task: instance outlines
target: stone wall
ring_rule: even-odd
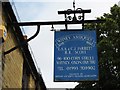
[[[4,60],[3,75],[3,88],[21,88],[22,86],[22,82],[23,66],[23,59],[24,61],[21,51],[18,49],[16,49],[16,50],[4,56]],[[4,51],[6,51],[12,48],[12,47],[17,45],[17,43],[15,37],[12,32],[13,31],[9,29],[8,32],[7,38],[5,42],[4,43]]]
[[[32,76],[31,74],[30,76],[29,83],[28,87],[31,88],[35,89],[35,81]]]

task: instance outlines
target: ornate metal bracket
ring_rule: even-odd
[[[85,13],[91,13],[91,10],[90,9],[84,10],[81,8],[79,8],[75,9],[75,2],[74,0],[73,5],[74,10],[70,9],[63,11],[58,11],[58,14],[64,14],[65,18],[65,21],[74,21],[72,22],[82,21],[82,29],[84,29],[84,23],[85,17]],[[67,22],[65,25],[67,31]],[[73,16],[70,15],[73,14]],[[77,16],[78,16],[78,17],[77,18]]]
[[[4,51],[4,55],[8,54],[13,51],[20,47],[24,46],[25,45],[30,41],[33,39],[39,34],[40,30],[40,25],[37,25],[37,30],[35,34],[25,41],[18,45],[12,48],[5,52]]]
[[[37,28],[38,26],[37,31],[34,35],[24,42],[21,43],[21,44],[14,47],[4,53],[5,55],[8,54],[18,48],[24,46],[22,45],[28,44],[26,43],[33,39],[37,36],[40,30],[40,26],[43,25],[52,25],[52,31],[55,31],[53,25],[65,25],[66,30],[68,30],[68,24],[82,24],[82,28],[84,31],[84,23],[100,23],[106,21],[104,20],[85,20],[85,13],[91,13],[91,10],[90,9],[84,10],[81,8],[79,8],[75,9],[75,2],[73,2],[73,6],[74,10],[70,9],[62,11],[58,11],[58,14],[64,14],[65,18],[65,21],[55,21],[41,22],[26,22],[12,23],[11,25],[26,26],[37,26]],[[73,17],[69,15],[73,14]]]

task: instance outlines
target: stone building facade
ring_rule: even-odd
[[[1,85],[0,87],[4,89],[3,90],[7,88],[18,88],[22,90],[30,90],[28,89],[37,90],[46,90],[46,87],[43,80],[41,75],[37,70],[30,52],[27,44],[21,46],[21,43],[25,41],[27,39],[25,39],[19,26],[15,25],[12,25],[13,22],[17,23],[17,20],[14,13],[10,3],[8,2],[1,2],[0,4],[2,5],[2,9],[0,9],[0,44],[0,71],[0,85]],[[19,46],[18,48],[8,53],[5,53],[13,47],[15,46]]]

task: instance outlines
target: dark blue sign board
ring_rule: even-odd
[[[54,37],[55,41],[54,39],[54,80],[55,82],[64,81],[91,81],[98,80],[98,59],[97,55],[96,38],[96,32],[94,31],[90,31],[84,30],[86,31],[82,31],[78,30],[80,31],[56,31]]]

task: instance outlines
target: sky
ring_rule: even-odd
[[[61,82],[63,83],[57,82],[53,82],[53,78],[54,62],[54,33],[53,31],[49,31],[51,30],[51,26],[41,26],[41,30],[38,36],[33,40],[29,42],[37,62],[38,67],[39,67],[44,81],[47,88],[74,88],[74,87],[79,84],[76,82]],[[61,10],[73,9],[73,0],[11,0],[9,1],[14,1],[18,14],[20,18],[21,22],[25,22],[40,21],[56,21],[60,20],[62,21],[64,20],[64,16],[62,15],[58,15],[58,13],[57,12]],[[119,0],[75,0],[76,2],[76,8],[89,9],[91,9],[92,12],[90,14],[86,14],[85,19],[89,19],[91,20],[101,16],[105,13],[110,13],[110,6],[111,8],[114,4],[118,4],[118,2]],[[26,35],[29,37],[33,35],[36,31],[36,26],[26,26],[28,27],[23,27]],[[81,25],[70,25],[69,28],[81,28]],[[54,26],[55,29],[63,29],[66,27],[57,25],[58,26]]]

